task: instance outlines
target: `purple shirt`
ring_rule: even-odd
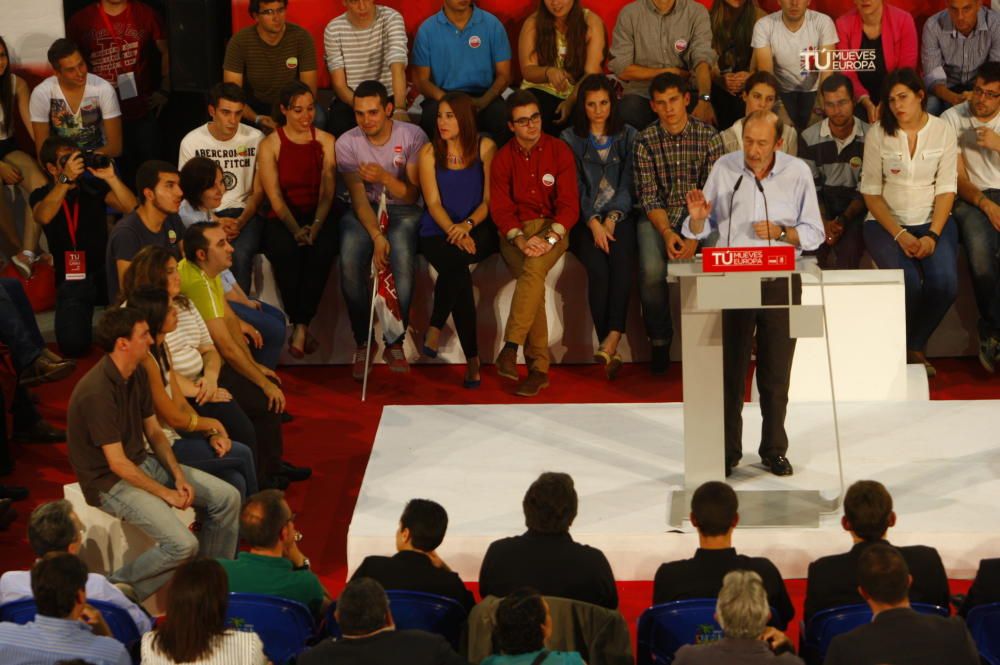
[[[393,121],[390,139],[380,146],[376,146],[370,142],[359,127],[355,127],[342,135],[336,142],[338,168],[341,173],[356,173],[362,163],[376,163],[399,180],[406,181],[406,168],[408,164],[416,164],[420,147],[428,142],[427,136],[419,126],[406,122]],[[368,200],[376,207],[382,189],[380,185],[364,182]],[[404,203],[387,192],[387,202],[391,205]]]

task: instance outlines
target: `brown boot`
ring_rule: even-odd
[[[32,364],[23,371],[20,377],[20,385],[26,388],[49,382],[60,380],[69,376],[76,369],[76,363],[71,360],[62,359],[58,361],[51,359],[46,353],[41,353]]]
[[[534,396],[538,394],[540,390],[549,386],[548,377],[547,373],[531,370],[528,375],[518,386],[515,394],[519,396],[528,397]]]
[[[504,378],[516,381],[520,379],[517,368],[517,350],[505,347],[501,350],[496,359],[495,364],[498,375]]]

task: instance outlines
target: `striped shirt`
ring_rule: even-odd
[[[870,125],[855,117],[853,134],[842,142],[831,135],[828,118],[807,128],[803,133],[799,156],[810,167],[821,208],[825,214],[825,219],[831,219],[842,214],[853,201],[863,198],[858,190],[864,153],[864,139]],[[863,207],[857,221],[863,220],[866,213]],[[845,222],[856,221],[852,219]]]
[[[949,88],[968,87],[974,80],[980,65],[988,61],[1000,62],[1000,13],[982,6],[977,13],[977,25],[968,36],[962,35],[953,25],[947,10],[943,10],[928,19],[924,25],[921,43],[921,62],[927,87],[930,91],[935,85],[943,83]]]
[[[328,22],[324,32],[324,49],[328,71],[345,70],[347,86],[353,90],[364,80],[379,80],[392,93],[391,65],[397,63],[408,64],[407,39],[402,15],[392,8],[376,5],[374,21],[366,28],[357,28],[350,22],[346,13]]]
[[[201,376],[204,368],[204,362],[199,348],[203,346],[211,346],[213,342],[204,321],[195,306],[189,302],[186,306],[178,303],[176,308],[178,321],[176,330],[166,334],[165,341],[171,355],[172,369],[180,375],[193,381]]]
[[[240,631],[230,629],[225,631],[221,636],[217,637],[210,654],[206,657],[195,661],[184,661],[190,665],[263,665],[269,661],[264,654],[262,642],[256,633]],[[142,641],[141,650],[142,664],[147,665],[174,665],[175,661],[160,653],[155,647],[153,643],[155,632],[144,635]]]
[[[281,90],[293,81],[298,80],[302,72],[312,72],[317,70],[316,53],[312,37],[306,29],[291,23],[286,23],[286,30],[280,42],[272,47],[261,39],[254,24],[234,34],[227,45],[223,67],[225,71],[233,72],[243,76],[243,87],[249,97],[248,102],[258,113],[271,111],[271,106],[277,106]]]
[[[23,625],[6,622],[0,623],[0,661],[5,665],[51,665],[64,660],[81,659],[94,665],[131,665],[131,659],[122,644],[113,638],[93,635],[89,626],[79,621],[36,615],[35,620]]]

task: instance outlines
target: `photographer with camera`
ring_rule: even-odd
[[[104,209],[107,205],[125,214],[136,207],[136,197],[117,176],[109,158],[98,153],[83,153],[70,140],[57,136],[49,136],[41,146],[40,159],[50,182],[32,192],[30,199],[35,220],[41,225],[54,261],[57,291],[55,318],[56,339],[61,352],[66,356],[79,357],[87,354],[91,346],[93,308],[99,304],[107,304],[105,255],[108,236]],[[83,177],[88,172],[94,177]]]

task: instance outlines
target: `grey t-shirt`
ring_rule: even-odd
[[[378,146],[372,144],[358,126],[341,135],[336,145],[338,168],[341,173],[356,173],[362,163],[377,163],[399,180],[406,180],[406,166],[417,161],[420,148],[428,142],[427,136],[419,126],[406,122],[393,121],[390,138],[382,145]],[[366,182],[365,187],[368,200],[376,206],[382,190],[380,186]],[[387,203],[390,205],[402,203],[387,193]]]

